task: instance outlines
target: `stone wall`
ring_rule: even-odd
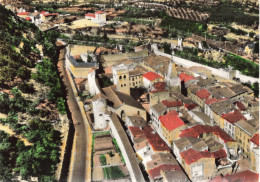
[[[123,156],[126,163],[126,165],[130,174],[131,180],[134,182],[143,182],[145,181],[140,168],[137,160],[136,155],[129,141],[125,131],[124,130],[116,114],[112,114],[111,116],[111,120],[109,123],[110,129],[111,127],[111,132],[114,138],[116,138],[118,144],[121,150]]]
[[[193,66],[203,67],[210,70],[212,73],[213,74],[226,79],[231,79],[234,77],[240,78],[241,82],[249,82],[251,83],[258,82],[258,78],[256,78],[248,76],[242,74],[237,70],[236,69],[235,74],[231,74],[233,73],[222,69],[218,69],[207,66],[194,62],[184,59],[179,57],[164,53],[160,51],[156,51],[155,49],[154,53],[157,55],[164,56],[172,59],[175,63],[183,66],[184,67],[189,68]]]

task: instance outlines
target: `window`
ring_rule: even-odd
[[[123,87],[123,84],[121,84],[121,87]]]
[[[120,81],[122,78],[122,76],[119,76]]]
[[[123,85],[126,86],[126,84]]]
[[[124,79],[126,79],[126,75],[124,75]]]
[[[134,78],[132,78],[132,81],[134,81]]]

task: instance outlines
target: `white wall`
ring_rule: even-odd
[[[122,141],[121,137],[123,137],[127,139],[128,140],[127,136],[120,136],[119,129],[123,130],[122,126],[118,126],[121,125],[121,124],[116,122],[111,119],[111,120],[109,123],[109,125],[111,129],[112,135],[113,133],[114,138],[116,138],[118,145],[119,146],[125,161],[127,167],[132,181],[135,182],[143,182],[145,181],[143,177],[140,169],[138,165],[136,166],[131,165],[134,163],[132,162],[136,163],[134,164],[138,163],[136,157],[135,158],[136,161],[133,161],[130,160],[130,156],[127,155],[131,152],[133,156],[134,152],[132,148],[131,151],[126,151],[126,149],[125,145],[127,145],[126,143]],[[120,134],[122,135],[126,135],[125,131],[124,134]],[[128,142],[126,142],[129,143],[130,146],[129,140]],[[116,124],[117,126],[115,126]],[[137,173],[139,174],[136,174]]]
[[[161,52],[157,50],[157,52],[155,49],[154,53],[157,55],[159,55],[167,57],[173,59],[173,61],[177,64],[181,65],[184,67],[188,68],[194,66],[204,67],[205,68],[211,70],[212,74],[214,74],[220,77],[228,79],[232,79],[232,74],[227,71],[226,71],[222,69],[218,69],[207,66],[184,59],[176,56],[172,56],[172,55]],[[251,77],[244,75],[240,74],[242,73],[238,71],[235,73],[235,77],[240,78],[241,82],[249,82],[253,83],[258,81],[260,79],[252,77]]]
[[[95,71],[94,71],[88,74],[88,87],[89,87],[88,89],[91,95],[95,95],[99,93],[100,93],[99,87],[98,87],[96,82]]]

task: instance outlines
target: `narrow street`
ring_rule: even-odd
[[[78,106],[71,86],[69,81],[68,74],[67,76],[64,60],[64,55],[65,49],[62,49],[60,52],[59,60],[58,64],[59,70],[62,74],[60,75],[63,79],[64,84],[67,88],[67,101],[72,117],[73,122],[75,129],[75,136],[76,134],[75,140],[76,138],[75,149],[71,155],[70,174],[68,174],[69,178],[68,181],[78,182],[82,182],[85,181],[86,177],[86,163],[87,143],[86,139],[87,133],[88,132],[82,117],[80,110]]]

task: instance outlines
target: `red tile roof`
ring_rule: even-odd
[[[221,149],[215,152],[205,151],[197,151],[193,149],[189,149],[180,153],[182,157],[189,166],[190,164],[195,162],[202,158],[223,158],[227,156],[225,150]]]
[[[181,139],[183,137],[197,137],[201,134],[206,133],[212,133],[217,136],[218,136],[225,142],[234,141],[229,135],[222,130],[219,126],[214,126],[200,125],[196,125],[188,129],[183,130],[180,135]]]
[[[171,101],[163,100],[162,103],[167,107],[179,107],[183,105],[182,101]]]
[[[181,170],[180,166],[176,165],[168,164],[164,164],[159,166],[155,168],[154,168],[149,171],[148,172],[150,177],[153,179],[161,175],[160,172],[162,170],[166,171],[170,171]]]
[[[21,12],[16,15],[28,15],[30,13],[28,12]]]
[[[205,102],[205,104],[209,105],[213,103],[218,102],[218,99],[214,98],[209,98],[211,99],[207,99]]]
[[[158,134],[149,126],[145,127],[142,128],[142,129],[138,127],[129,127],[129,129],[132,134],[135,138],[146,138],[152,147],[154,151],[158,151],[162,152],[167,151],[165,152],[170,152],[170,150],[166,143],[162,140]]]
[[[91,13],[86,13],[88,14],[84,14],[86,15],[84,16],[91,17],[95,18],[95,14]]]
[[[185,125],[185,123],[178,117],[178,113],[177,112],[173,110],[174,111],[171,111],[165,115],[159,117],[159,119],[165,128],[169,131],[171,131],[181,126]]]
[[[258,147],[259,145],[259,134],[255,134],[250,140],[251,141],[257,145]]]
[[[191,104],[185,104],[185,108],[189,109],[187,110],[192,110],[198,106],[194,103],[189,103]]]
[[[240,120],[246,120],[246,118],[242,115],[240,111],[236,110],[234,112],[230,112],[226,114],[224,113],[222,114],[222,118],[223,118],[228,121],[228,122],[232,124],[238,122]]]
[[[26,20],[29,21],[32,19],[30,17],[26,17]]]
[[[208,97],[212,94],[206,89],[200,89],[202,90],[198,90],[196,93],[196,94],[199,98],[203,100],[204,99],[208,99]]]
[[[238,109],[242,111],[246,110],[246,108],[243,104],[243,103],[238,101],[237,103],[236,103],[238,108],[240,108]]]
[[[143,77],[149,80],[149,81],[153,81],[153,80],[162,78],[159,74],[152,72],[148,72],[144,74]]]
[[[39,14],[45,14],[46,12],[47,11],[43,11]]]
[[[104,12],[102,11],[99,11],[95,12],[95,14],[104,14]]]
[[[244,171],[236,173],[229,175],[223,176],[225,177],[218,176],[211,180],[210,182],[258,182],[259,178],[259,174],[253,172],[248,170]]]
[[[42,15],[46,17],[49,16],[57,16],[59,14],[57,13],[50,13]]]
[[[166,89],[166,83],[164,82],[157,82],[153,84],[153,88],[155,88],[150,92],[153,93],[164,91],[168,91]]]
[[[195,79],[195,77],[188,75],[184,73],[183,73],[179,74],[179,76],[180,80],[185,82],[185,83],[189,81],[190,80]]]

